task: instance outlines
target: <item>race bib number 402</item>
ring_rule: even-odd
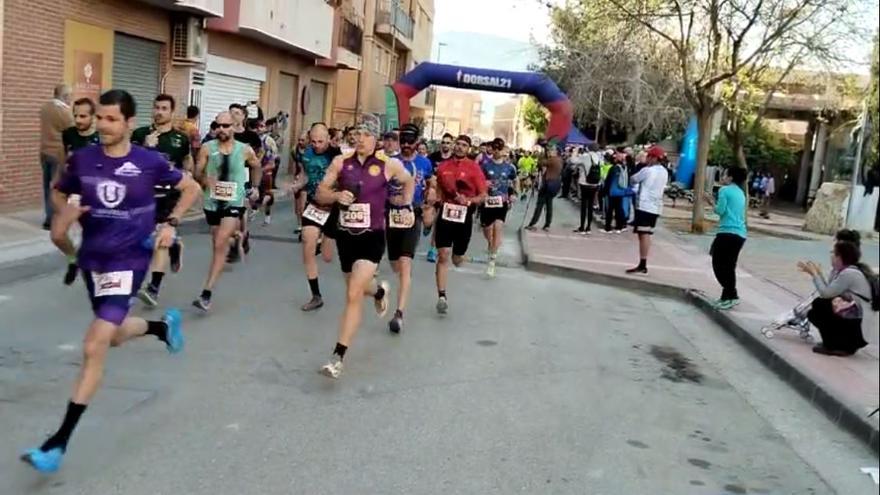
[[[448,203],[444,203],[441,218],[447,221],[457,223],[465,223],[467,215],[467,207],[462,205],[457,205]]]
[[[415,223],[415,215],[413,211],[409,209],[391,209],[389,212],[389,227],[399,229],[408,229],[413,227]]]
[[[94,297],[119,296],[129,296],[132,294],[133,276],[133,271],[117,271],[104,273],[96,272],[92,272],[92,278],[94,286]]]
[[[504,205],[504,201],[502,196],[488,196],[484,205],[488,208],[502,208]]]
[[[371,224],[370,204],[364,203],[356,203],[350,205],[348,209],[340,212],[339,222],[342,227],[354,229],[368,229]]]
[[[325,225],[329,217],[330,213],[329,211],[325,211],[318,208],[311,204],[309,204],[303,213],[303,217],[312,221],[322,226]]]
[[[219,181],[214,185],[211,196],[213,200],[231,202],[237,200],[237,184],[234,182]]]

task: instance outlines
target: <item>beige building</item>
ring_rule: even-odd
[[[482,97],[478,91],[462,90],[444,87],[436,88],[436,114],[433,108],[429,109],[426,120],[428,124],[425,130],[426,137],[437,139],[445,133],[449,133],[456,136],[461,134],[465,134],[483,140],[492,139],[494,135],[491,129],[482,125],[481,118],[484,111]]]
[[[337,61],[350,61],[339,71],[336,87],[332,123],[338,127],[354,124],[357,115],[368,113],[377,115],[384,119],[386,103],[385,88],[419,63],[430,60],[431,55],[434,9],[433,0],[343,0],[340,12],[342,19],[339,24]],[[424,118],[428,103],[426,90],[411,100],[413,119]]]
[[[512,98],[508,101],[495,107],[493,123],[493,129],[495,136],[504,139],[507,144],[514,148],[530,149],[534,146],[538,139],[537,133],[526,128],[523,121],[521,109],[524,102],[527,97],[523,95],[519,95]]]

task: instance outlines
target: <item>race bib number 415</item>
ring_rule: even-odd
[[[444,220],[456,223],[465,223],[467,215],[467,207],[462,205],[456,205],[448,203],[444,203],[441,218]]]
[[[339,223],[342,227],[354,229],[367,229],[371,226],[370,204],[364,203],[354,203],[356,204],[351,204],[347,210],[340,211]]]
[[[318,208],[311,204],[309,204],[303,213],[303,217],[317,223],[322,226],[326,223],[329,217],[330,213],[329,211],[325,211]]]
[[[92,272],[92,278],[94,286],[94,297],[119,296],[129,296],[132,294],[133,276],[133,271],[118,271],[104,273]]]
[[[214,185],[211,196],[213,200],[231,202],[237,200],[237,184],[234,182],[219,181]]]

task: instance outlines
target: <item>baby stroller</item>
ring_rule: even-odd
[[[795,307],[781,315],[770,323],[762,328],[761,332],[766,338],[770,339],[774,337],[776,332],[782,329],[791,329],[797,331],[800,338],[808,343],[812,343],[814,338],[810,331],[810,322],[808,321],[807,314],[811,308],[812,303],[816,296],[814,292],[806,299],[798,303]]]

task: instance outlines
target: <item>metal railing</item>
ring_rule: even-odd
[[[341,24],[340,30],[339,45],[340,46],[357,55],[362,55],[363,35],[363,30],[345,18]]]
[[[377,24],[388,24],[398,31],[402,36],[408,39],[413,39],[414,34],[415,20],[400,5],[399,1],[395,0],[380,0],[377,4]]]

